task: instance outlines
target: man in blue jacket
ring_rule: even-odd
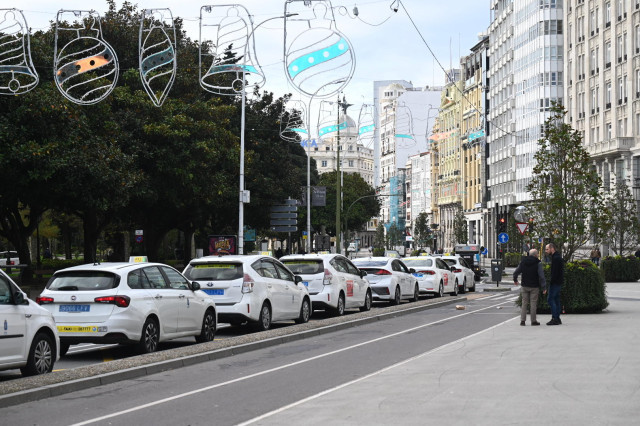
[[[522,273],[522,281],[521,294],[522,298],[521,309],[521,326],[525,326],[527,308],[530,309],[531,326],[537,326],[541,324],[536,320],[537,306],[540,289],[541,288],[546,295],[546,282],[541,262],[538,258],[538,251],[535,249],[531,249],[528,256],[523,257],[519,265],[513,273],[514,284],[518,286],[518,276]]]
[[[545,246],[545,251],[547,255],[551,256],[551,275],[548,296],[548,301],[551,311],[552,318],[546,325],[558,325],[562,324],[560,317],[561,309],[560,293],[564,278],[564,261],[558,252],[554,243],[550,243]]]

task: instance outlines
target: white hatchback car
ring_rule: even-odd
[[[443,256],[442,258],[452,269],[456,276],[459,286],[459,292],[464,294],[468,290],[472,292],[475,291],[475,274],[472,267],[471,268],[463,257],[454,255],[455,256]]]
[[[367,258],[354,259],[353,262],[360,270],[367,272],[367,278],[373,293],[373,301],[381,300],[388,301],[397,306],[402,299],[409,299],[412,301],[417,301],[419,297],[419,286],[417,278],[412,275],[415,270],[407,268],[399,259],[383,257],[369,257]]]
[[[440,258],[429,256],[420,256],[402,259],[405,265],[416,270],[414,274],[418,279],[421,294],[432,294],[437,297],[441,297],[446,293],[457,295],[458,291],[458,287],[455,274],[451,270],[447,263]]]
[[[27,376],[47,373],[52,371],[54,364],[59,357],[60,342],[53,317],[49,312],[30,300],[4,272],[0,271],[0,322],[1,331],[0,336],[0,370],[20,368],[23,375]]]
[[[281,262],[303,279],[303,284],[308,288],[313,308],[324,309],[329,309],[339,316],[343,315],[346,308],[358,308],[362,311],[370,310],[372,302],[372,295],[368,282],[365,278],[366,272],[359,270],[350,260],[339,254],[308,254],[304,255],[290,255],[280,258]]]
[[[309,294],[300,277],[296,276],[285,266],[275,258],[258,255],[230,255],[228,256],[207,256],[192,260],[183,272],[188,279],[201,282],[204,291],[214,299],[218,308],[220,321],[234,325],[240,325],[245,322],[252,322],[260,332],[269,329],[273,321],[294,320],[299,323],[308,322],[312,310]]]
[[[20,264],[18,254],[16,251],[2,251],[4,252],[0,252],[0,266],[7,266],[16,265]]]
[[[198,282],[191,283],[179,272],[167,265],[156,263],[105,263],[76,266],[55,272],[36,301],[54,315],[61,342],[61,355],[65,354],[70,345],[81,343],[135,343],[142,354],[156,351],[159,342],[182,337],[195,336],[197,342],[208,342],[214,339],[217,323],[216,308],[214,300],[201,290]]]

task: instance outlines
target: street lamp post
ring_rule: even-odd
[[[345,227],[344,225],[345,231],[345,238],[349,239],[348,238],[348,219],[350,210],[353,205],[359,201],[365,198],[380,197],[386,197],[399,196],[399,194],[370,194],[372,195],[368,195],[362,196],[353,201],[349,206],[346,212],[345,217]]]
[[[340,129],[341,125],[340,120],[340,110],[342,107],[345,123],[346,121],[346,115],[348,107],[352,105],[347,103],[344,94],[342,102],[340,100],[338,94],[337,104],[338,108],[337,127],[337,153],[336,176],[336,253],[342,254],[341,239],[340,232],[342,228],[341,223],[342,195],[342,180],[340,168],[341,166],[340,161]]]

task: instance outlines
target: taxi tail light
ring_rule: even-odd
[[[15,262],[10,260],[7,260],[6,264],[7,266],[11,265],[15,265]]]
[[[435,271],[429,270],[422,270],[417,272],[420,272],[418,273],[429,275],[435,275]]]
[[[325,268],[324,272],[323,285],[330,285],[333,277],[329,270]]]
[[[249,293],[253,292],[253,290],[255,283],[251,277],[247,274],[244,274],[243,281],[242,289],[242,293]]]
[[[49,304],[54,302],[54,299],[50,297],[37,297],[36,299],[36,303],[40,305]]]
[[[463,272],[461,271],[463,270],[459,269],[455,268],[457,269],[452,269],[452,272],[457,273]]]
[[[130,305],[130,297],[126,296],[105,296],[101,297],[96,297],[93,302],[99,303],[114,304],[119,307],[125,308]]]
[[[386,270],[382,269],[380,269],[374,274],[377,275],[392,275],[392,273]]]

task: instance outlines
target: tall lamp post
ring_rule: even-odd
[[[342,188],[342,181],[340,168],[341,166],[340,161],[340,129],[341,125],[340,120],[340,109],[343,110],[344,119],[346,123],[346,116],[347,110],[352,104],[347,103],[344,94],[341,102],[338,94],[337,104],[338,108],[337,127],[337,144],[336,185],[336,253],[342,254],[340,230],[341,231]]]
[[[240,142],[240,157],[239,190],[239,213],[238,236],[238,254],[244,254],[244,204],[250,202],[250,195],[249,191],[245,190],[244,168],[245,144],[245,128],[246,106],[246,75],[247,71],[246,67],[242,67],[242,83],[241,106],[241,119]],[[254,33],[258,27],[269,21],[277,19],[285,19],[289,17],[297,15],[297,13],[286,14],[286,15],[269,18],[254,26],[252,30],[247,37],[247,42],[245,46],[243,58],[246,58],[248,49]]]

